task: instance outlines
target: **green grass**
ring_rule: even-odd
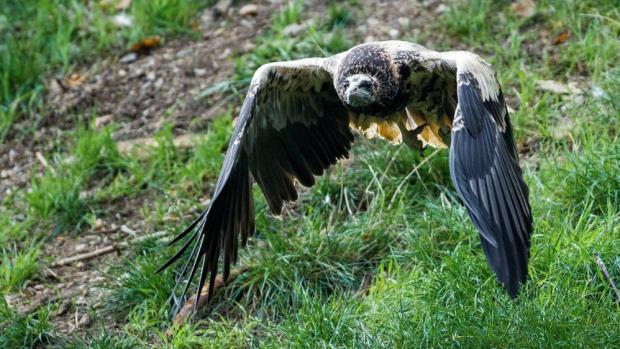
[[[20,315],[10,308],[3,298],[0,302],[0,347],[7,348],[35,348],[48,343],[56,337],[49,319],[49,309],[44,308],[30,314]]]
[[[40,252],[37,247],[26,249],[21,253],[14,245],[13,247],[4,247],[1,253],[2,257],[0,267],[0,288],[5,292],[17,289],[27,280],[31,278],[37,274],[39,268],[38,259]]]
[[[12,124],[20,118],[36,118],[38,113],[45,112],[41,100],[46,82],[51,74],[57,77],[64,77],[77,65],[92,61],[101,53],[125,49],[135,42],[152,35],[162,35],[166,36],[182,34],[196,36],[192,21],[198,11],[208,5],[213,1],[171,0],[134,0],[126,11],[133,19],[133,24],[128,27],[118,27],[112,20],[118,12],[113,4],[109,5],[99,1],[87,2],[75,0],[36,0],[32,1],[4,0],[2,6],[3,11],[0,15],[0,141],[3,141],[11,129]],[[33,130],[14,130],[15,133]]]
[[[88,213],[92,210],[91,203],[92,199],[83,193],[95,179],[102,179],[105,183],[106,178],[112,178],[127,168],[126,162],[118,152],[116,148],[116,143],[111,140],[111,128],[98,132],[82,128],[77,130],[73,136],[74,140],[69,150],[70,156],[64,157],[58,154],[54,157],[54,161],[46,170],[42,177],[34,179],[31,186],[32,190],[26,195],[31,210],[35,216],[44,219],[49,219],[55,223],[58,230],[75,227],[79,228],[85,221]]]
[[[338,165],[317,181],[280,220],[270,215],[260,192],[256,187],[258,233],[239,257],[251,269],[217,294],[212,307],[168,335],[173,272],[153,273],[175,250],[161,241],[148,241],[134,247],[130,255],[108,270],[106,306],[93,314],[101,320],[110,314],[123,330],[111,332],[104,321],[77,338],[61,339],[55,334],[46,308],[29,314],[18,314],[5,303],[0,314],[0,347],[32,347],[46,342],[55,347],[146,347],[185,348],[206,347],[317,348],[507,347],[524,348],[557,347],[611,348],[620,346],[620,303],[594,257],[599,255],[616,284],[620,285],[620,152],[618,126],[620,119],[620,42],[620,13],[617,1],[537,1],[537,15],[522,19],[507,1],[476,0],[468,4],[456,0],[417,36],[421,40],[440,33],[444,39],[436,49],[451,49],[454,43],[484,55],[496,68],[505,93],[515,112],[512,116],[518,145],[528,144],[532,150],[522,155],[535,219],[529,280],[517,302],[509,299],[486,264],[478,236],[450,183],[446,151],[426,151],[424,157],[405,148],[359,139],[348,165]],[[3,244],[0,289],[19,293],[25,282],[37,277],[42,261],[39,244],[55,234],[72,235],[87,229],[96,218],[115,215],[119,202],[135,200],[130,223],[143,220],[146,233],[162,230],[174,233],[189,222],[212,190],[231,132],[231,113],[225,113],[191,149],[176,148],[171,127],[164,127],[145,155],[119,153],[111,137],[114,126],[97,132],[87,124],[55,140],[56,151],[45,155],[51,166],[26,189],[7,195],[0,209],[0,240]],[[208,88],[203,95],[224,91],[240,96],[257,66],[268,62],[336,53],[357,43],[351,29],[371,16],[359,2],[334,2],[326,6],[323,18],[315,18],[307,33],[292,38],[282,34],[287,25],[307,22],[307,3],[291,1],[273,16],[271,29],[257,39],[256,49],[235,58],[236,68],[230,81]],[[122,38],[121,45],[145,35],[183,34],[191,29],[196,1],[135,1],[130,11],[140,24],[129,32],[106,27],[104,7],[90,24],[80,24]],[[55,60],[43,59],[36,71],[56,74],[70,68],[76,56],[64,52],[62,38],[54,38],[50,47],[59,47]],[[579,81],[583,100],[537,90],[536,80]],[[41,105],[25,89],[0,111],[23,118]],[[568,29],[572,33],[568,41],[554,47],[550,38]],[[86,35],[99,52],[119,46],[90,40],[98,35]],[[559,136],[557,130],[570,121],[571,128]],[[64,1],[60,7],[85,5]],[[27,90],[41,85],[39,77]],[[593,88],[605,92],[594,96]]]

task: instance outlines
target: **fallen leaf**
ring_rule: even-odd
[[[552,40],[552,44],[555,45],[559,45],[564,43],[570,38],[571,34],[570,30],[565,30],[565,31],[555,36]]]
[[[131,45],[131,51],[137,53],[145,53],[161,45],[161,38],[158,36],[151,36],[153,37],[148,37],[139,41]]]
[[[553,80],[538,80],[536,82],[538,89],[554,93],[561,94],[582,94],[582,90],[578,87],[576,83],[572,82],[568,84],[564,84]]]
[[[519,16],[523,18],[529,18],[533,16],[536,12],[536,6],[533,0],[521,0],[512,3],[512,8],[515,13]]]
[[[74,73],[70,75],[66,81],[66,84],[71,88],[76,88],[83,84],[86,80],[86,76]]]

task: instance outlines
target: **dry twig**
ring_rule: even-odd
[[[596,253],[595,258],[596,263],[609,283],[615,294],[617,298],[617,302],[620,303],[620,292],[616,286],[613,279],[608,271],[607,267],[606,266],[601,258],[598,254],[597,255]]]
[[[129,246],[146,240],[151,238],[155,238],[162,237],[168,233],[165,231],[161,231],[151,234],[147,235],[138,237],[133,239],[104,247],[93,251],[80,254],[70,257],[61,259],[56,261],[52,263],[52,267],[56,267],[68,265],[72,264],[79,261],[87,260],[116,251],[121,250]]]
[[[55,169],[51,166],[50,166],[48,162],[42,154],[42,153],[37,151],[35,154],[35,155],[37,159],[42,165],[45,169],[49,169],[52,173],[54,175],[56,175],[56,173]]]

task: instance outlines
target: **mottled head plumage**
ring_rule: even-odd
[[[387,106],[401,104],[396,102],[402,93],[401,79],[389,53],[383,48],[372,43],[368,43],[356,47],[348,51],[342,59],[340,67],[334,77],[334,84],[339,97],[344,104],[351,109],[364,114],[382,115]]]

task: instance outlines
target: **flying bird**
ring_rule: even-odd
[[[358,130],[369,138],[378,137],[395,144],[404,143],[417,150],[427,146],[438,148],[449,147],[449,167],[453,183],[481,237],[481,244],[490,267],[511,297],[516,297],[527,277],[530,239],[533,228],[527,188],[520,168],[509,116],[502,92],[491,66],[477,55],[464,51],[437,52],[416,44],[400,41],[381,41],[362,44],[328,58],[312,58],[265,64],[255,72],[237,121],[210,204],[171,244],[188,237],[180,249],[158,270],[163,270],[182,257],[191,248],[190,254],[180,271],[177,285],[187,279],[183,297],[196,273],[200,273],[196,303],[208,278],[209,284],[207,299],[211,298],[217,273],[222,261],[224,281],[229,277],[231,265],[236,262],[239,246],[244,246],[256,229],[252,185],[255,180],[262,190],[271,211],[279,215],[285,202],[297,200],[296,181],[308,188],[315,183],[315,178],[340,159],[347,157],[354,141],[353,131]]]

